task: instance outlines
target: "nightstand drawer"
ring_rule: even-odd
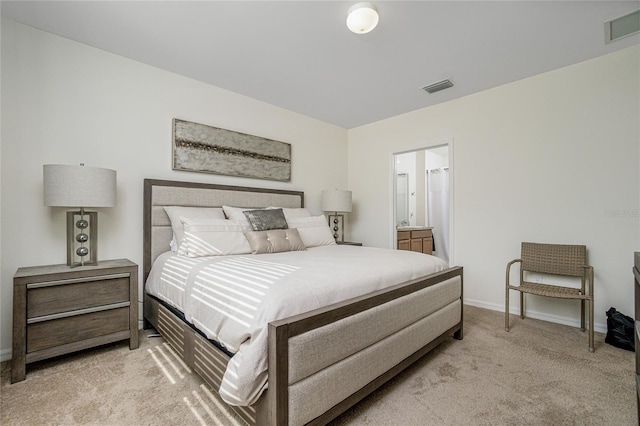
[[[93,338],[129,329],[129,306],[60,318],[32,323],[27,325],[27,353]]]
[[[129,301],[130,293],[129,274],[115,274],[99,277],[55,281],[40,283],[34,283],[27,285],[27,318],[31,319],[58,313],[80,310],[95,307]]]

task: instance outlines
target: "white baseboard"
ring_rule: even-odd
[[[580,327],[580,318],[570,318],[551,315],[537,311],[526,309],[526,317],[532,318],[555,323],[576,327]],[[464,298],[464,303],[469,305],[487,309],[504,313],[504,305],[494,304],[476,300]],[[602,324],[594,321],[594,329],[596,332],[607,333],[607,328],[606,324]],[[510,313],[514,315],[519,315],[520,313],[519,308],[511,306],[510,309]]]

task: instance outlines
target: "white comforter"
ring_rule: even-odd
[[[219,392],[223,399],[231,405],[252,405],[267,386],[268,337],[268,322],[305,312],[449,268],[445,262],[436,257],[413,252],[341,245],[313,247],[305,251],[272,254],[221,256],[201,258],[188,258],[169,252],[160,256],[152,269],[146,285],[147,292],[169,303],[183,312],[186,319],[212,339],[216,340],[235,354],[230,360]]]

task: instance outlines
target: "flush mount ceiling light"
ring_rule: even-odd
[[[353,32],[357,34],[364,34],[369,32],[377,26],[379,19],[377,8],[372,3],[366,2],[355,3],[349,10],[346,23],[348,28]]]

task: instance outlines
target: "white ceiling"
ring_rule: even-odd
[[[640,43],[640,34],[604,45],[604,22],[640,8],[640,1],[373,1],[380,13],[380,24],[370,33],[361,36],[349,32],[345,24],[347,9],[357,1],[3,1],[1,5],[2,16],[77,41],[346,128],[352,128],[487,89],[589,59]],[[435,94],[426,94],[421,87],[446,78],[451,79],[456,86]]]

